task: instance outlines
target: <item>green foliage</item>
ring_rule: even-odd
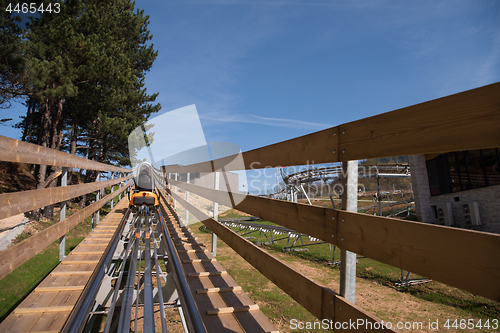
[[[59,14],[43,13],[39,19],[33,19],[26,34],[25,49],[30,87],[29,94],[30,98],[27,116],[18,126],[24,129],[23,139],[34,143],[83,155],[91,159],[122,165],[130,164],[127,140],[129,133],[161,108],[159,104],[153,104],[158,94],[148,94],[144,85],[145,73],[150,70],[157,54],[151,42],[152,36],[147,28],[150,19],[143,11],[135,9],[135,3],[128,0],[112,0],[104,2],[93,0],[69,0],[64,2]]]
[[[58,258],[58,249],[54,246],[53,246],[43,251],[39,254],[30,259],[0,281],[0,322],[13,310],[17,307],[20,303],[59,263]]]
[[[22,29],[15,23],[21,20],[18,16],[11,16],[9,12],[4,9],[12,2],[0,0],[0,90],[0,108],[10,108],[12,100],[16,100],[25,95],[24,76],[25,61],[24,60],[21,39]]]

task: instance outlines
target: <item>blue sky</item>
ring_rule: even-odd
[[[244,151],[362,118],[500,81],[500,1],[306,1],[136,1],[151,17],[150,29],[154,36],[153,41],[160,54],[147,80],[148,88],[160,92],[159,101],[165,111],[195,103],[208,141],[229,141],[238,144]]]
[[[153,35],[153,42],[159,54],[146,80],[149,92],[159,92],[158,102],[162,104],[162,113],[192,104],[196,105],[207,141],[225,141],[237,144],[245,151],[348,122],[488,84],[500,81],[500,2],[496,0],[460,1],[387,1],[279,0],[249,1],[227,0],[193,1],[156,1],[136,0],[136,7],[144,9],[151,21],[149,28]],[[3,118],[17,118],[25,109],[19,105],[9,110],[1,110]],[[19,131],[0,125],[0,134],[16,138],[20,137]]]

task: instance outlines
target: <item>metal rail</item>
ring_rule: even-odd
[[[159,208],[157,212],[160,219],[161,226],[167,247],[167,251],[169,259],[169,263],[172,269],[182,307],[183,307],[189,332],[201,333],[206,331],[190,289],[187,282],[181,266],[180,261],[171,239],[162,215]],[[166,201],[162,193],[159,195],[165,201]]]
[[[84,289],[72,312],[70,314],[61,332],[62,333],[78,333],[82,331],[87,321],[87,318],[92,307],[108,266],[111,261],[119,240],[130,214],[130,209],[128,209],[121,221],[105,251]]]
[[[105,324],[104,333],[109,333],[111,327],[113,315],[117,300],[122,279],[124,274],[128,253],[129,253],[134,242],[128,242],[127,248],[123,254],[123,260],[120,269],[119,275],[116,281],[111,303],[108,313],[107,319]],[[129,235],[130,235],[135,231],[131,228]]]
[[[162,332],[167,332],[167,329],[165,313],[165,308],[163,300],[163,295],[161,285],[160,267],[158,261],[157,247],[156,243],[155,234],[155,228],[151,228],[151,235],[153,239],[153,247],[155,263],[155,269],[157,273],[156,276],[157,276],[158,294],[158,299],[160,300],[159,304],[160,308],[160,316],[162,328]]]
[[[145,233],[144,237],[145,251],[144,285],[144,332],[155,332],[154,316],[153,297],[152,270],[151,264],[150,227],[150,221],[148,216],[146,216],[145,221]],[[161,285],[159,285],[159,289],[161,289]],[[158,270],[156,273],[159,274]]]
[[[130,326],[131,314],[133,299],[134,287],[135,283],[138,251],[139,249],[140,234],[141,222],[139,218],[137,218],[136,223],[136,230],[134,234],[134,238],[131,258],[130,263],[128,270],[128,274],[125,287],[123,293],[123,300],[120,315],[119,321],[118,332],[130,332]]]

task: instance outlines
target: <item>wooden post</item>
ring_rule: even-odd
[[[341,248],[340,295],[355,304],[356,265],[356,253],[345,250]],[[344,210],[352,212],[357,212],[358,165],[358,161],[350,161],[342,163],[344,177],[342,178],[343,182],[342,207]],[[339,223],[346,223],[342,219]],[[342,246],[342,238],[339,245]]]

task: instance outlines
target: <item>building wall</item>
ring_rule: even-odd
[[[478,230],[495,233],[500,233],[500,185],[492,186],[435,196],[431,196],[429,186],[425,159],[425,155],[414,155],[410,157],[410,162],[412,178],[412,186],[414,194],[417,217],[419,221],[434,223],[439,225],[439,221],[433,212],[433,207],[437,204],[449,202],[451,206],[453,221],[453,226],[463,228],[466,226],[464,214],[462,211],[462,204],[467,203],[477,202],[481,221],[481,225]]]
[[[453,225],[462,228],[466,226],[464,216],[462,210],[462,204],[467,203],[477,202],[479,207],[479,214],[481,221],[481,226],[478,230],[495,233],[500,233],[500,185],[487,187],[464,191],[430,197],[430,205],[434,205],[445,202],[450,202],[451,204],[453,220]],[[433,219],[432,222],[437,223],[438,219]]]
[[[411,155],[409,157],[411,176],[412,188],[414,196],[416,212],[417,216],[417,220],[423,222],[427,222],[431,221],[431,211],[429,197],[430,199],[430,191],[427,172],[426,166],[425,155]]]

